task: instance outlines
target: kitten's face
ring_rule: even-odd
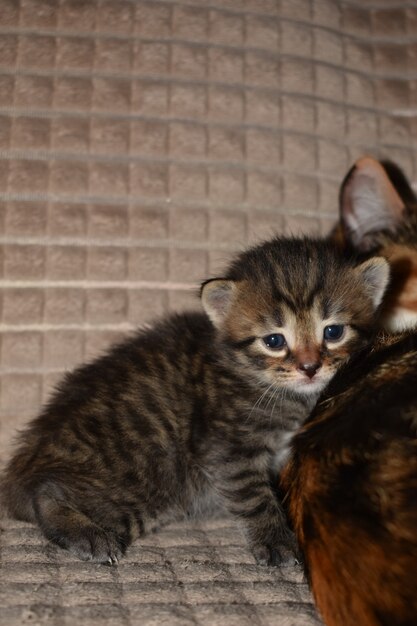
[[[358,334],[351,325],[356,313],[349,305],[348,301],[342,302],[339,298],[334,306],[327,306],[320,295],[316,296],[308,306],[298,309],[291,305],[291,300],[285,302],[264,296],[261,309],[256,306],[260,300],[253,285],[240,284],[236,286],[238,292],[226,325],[228,339],[234,342],[239,359],[255,372],[263,383],[280,385],[301,393],[311,393],[321,391],[340,366],[358,346]]]
[[[373,326],[374,314],[388,280],[388,265],[381,259],[372,259],[357,267],[342,261],[325,248],[321,249],[318,244],[304,246],[303,240],[291,244],[286,250],[282,240],[277,243],[278,249],[260,247],[252,259],[243,258],[244,263],[249,261],[253,266],[241,280],[217,280],[207,283],[203,289],[203,306],[219,330],[222,340],[233,349],[237,359],[261,384],[277,386],[302,394],[319,393],[349,356],[363,345]]]

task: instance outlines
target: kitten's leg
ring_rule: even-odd
[[[101,527],[93,522],[89,517],[72,506],[67,502],[53,493],[57,489],[53,486],[51,494],[51,488],[46,488],[40,491],[35,499],[35,515],[42,531],[48,539],[73,553],[83,560],[89,560],[111,564],[115,564],[124,553],[126,546],[118,534],[113,531]]]
[[[229,511],[243,522],[244,528],[251,550],[259,564],[272,565],[282,563],[287,560],[284,554],[290,552],[292,562],[298,558],[298,550],[294,535],[288,526],[284,509],[271,488],[269,474],[266,463],[261,459],[250,462],[246,459],[223,465],[215,471],[215,479],[216,485],[223,496]]]
[[[252,553],[259,564],[268,565],[275,565],[284,563],[290,551],[289,559],[293,562],[299,556],[294,535],[288,526],[285,514],[282,507],[276,498],[267,482],[258,481],[258,477],[254,476],[252,483],[236,489],[235,495],[230,497],[229,511],[243,521],[245,531]]]

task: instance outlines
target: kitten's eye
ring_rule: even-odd
[[[286,344],[286,341],[284,335],[280,334],[272,334],[267,336],[263,337],[263,341],[268,348],[273,349],[279,349],[283,348]]]
[[[342,325],[329,325],[324,328],[324,330],[323,335],[325,340],[330,341],[337,341],[342,338],[342,337],[344,333],[344,326]]]

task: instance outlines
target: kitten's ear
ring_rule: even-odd
[[[212,279],[203,283],[200,293],[203,307],[210,319],[216,327],[221,326],[225,318],[226,317],[235,294],[236,288],[235,281],[223,279]]]
[[[388,262],[382,257],[372,257],[358,266],[355,270],[358,274],[367,292],[372,299],[374,307],[376,310],[382,300],[388,285],[390,276],[390,268]]]
[[[370,250],[374,243],[375,234],[383,230],[394,230],[402,219],[405,208],[405,204],[382,164],[370,157],[362,157],[355,164],[348,173],[342,184],[340,192],[340,215],[342,229],[347,240],[356,250],[365,251]],[[333,233],[338,232],[337,227]]]

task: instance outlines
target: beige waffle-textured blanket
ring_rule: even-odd
[[[0,542],[0,626],[16,626],[21,624],[105,626],[311,626],[319,624],[300,566],[282,567],[260,567],[255,564],[236,525],[229,520],[214,520],[206,523],[185,523],[173,525],[134,544],[117,567],[81,562],[44,541],[33,527],[20,523],[4,522]]]
[[[12,434],[34,415],[63,371],[94,355],[126,331],[162,313],[194,304],[197,282],[221,271],[231,253],[274,232],[326,231],[337,215],[337,189],[350,164],[362,153],[395,159],[416,182],[417,76],[417,4],[410,0],[23,0],[0,0],[0,454],[4,460],[10,452]],[[74,561],[45,543],[34,528],[4,521],[0,555],[0,623],[5,626],[22,624],[87,625],[105,624],[305,626],[316,623],[300,570],[257,568],[232,522],[174,526],[135,545],[116,569]]]

